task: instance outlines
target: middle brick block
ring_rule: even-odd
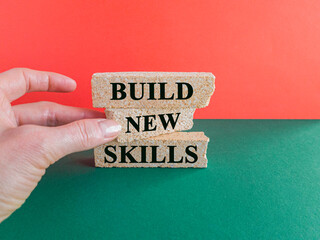
[[[143,139],[173,132],[177,131],[188,130],[192,128],[193,124],[193,115],[196,109],[190,108],[176,108],[172,109],[168,108],[156,109],[151,108],[149,109],[105,109],[106,118],[114,120],[118,122],[122,126],[122,130],[117,139],[119,143],[120,142],[130,142],[136,140]]]

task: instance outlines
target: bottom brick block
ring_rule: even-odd
[[[95,167],[144,167],[183,168],[207,168],[207,163],[206,152],[209,138],[205,136],[203,132],[176,132],[170,134],[162,135],[146,139],[138,140],[128,143],[121,143],[116,140],[100,146],[94,149],[95,161]]]

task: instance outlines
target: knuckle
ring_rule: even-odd
[[[41,109],[43,113],[44,125],[49,126],[57,126],[59,123],[59,119],[57,113],[57,108],[58,104],[52,102],[46,101],[42,101],[37,103],[37,106]]]
[[[79,121],[75,122],[75,125],[78,133],[78,137],[80,141],[81,146],[84,148],[86,148],[90,146],[92,142],[91,134],[89,133],[91,133],[89,124],[85,121]]]
[[[48,109],[46,112],[46,117],[45,115],[46,121],[46,125],[49,126],[54,126],[58,125],[58,121],[59,122],[57,117],[56,112],[51,109]]]
[[[48,74],[44,74],[41,72],[34,72],[34,73],[32,77],[32,81],[29,82],[32,84],[32,89],[40,89],[42,91],[48,91],[50,86],[50,79]]]

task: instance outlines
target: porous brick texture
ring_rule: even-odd
[[[107,119],[111,119],[116,121],[122,126],[122,130],[116,139],[120,142],[130,142],[136,140],[143,139],[164,134],[191,129],[193,125],[193,116],[195,109],[152,109],[106,109],[105,111]],[[146,129],[146,122],[149,123]],[[132,124],[131,121],[135,121]]]
[[[175,132],[168,134],[154,137],[146,139],[138,140],[128,143],[121,143],[117,141],[113,141],[95,148],[94,150],[96,167],[116,167],[120,168],[139,167],[152,168],[156,167],[171,168],[207,168],[207,162],[206,153],[209,140],[202,132]]]
[[[93,107],[102,108],[132,108],[136,109],[143,108],[204,108],[209,104],[210,98],[214,91],[215,87],[215,78],[212,73],[196,72],[115,72],[111,73],[97,73],[93,74],[91,83],[92,87]],[[125,99],[119,100],[112,100],[112,87],[111,83],[124,83],[126,87],[125,91],[127,95]],[[187,83],[191,85],[193,89],[193,95],[187,99],[176,99],[178,95],[177,90],[178,83]],[[136,83],[135,88],[136,97],[144,96],[139,100],[134,100],[130,97],[129,90],[129,83]],[[165,90],[165,97],[169,98],[173,96],[173,100],[159,100],[160,96],[160,88],[159,83],[166,83]],[[155,99],[150,100],[150,86],[147,84],[151,82],[156,84],[152,87],[154,88],[154,96],[151,97]],[[184,85],[184,91],[187,91],[185,87]],[[143,87],[140,83],[144,83]]]

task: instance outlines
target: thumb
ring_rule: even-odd
[[[53,127],[47,128],[47,133],[46,144],[47,148],[50,148],[50,152],[54,154],[55,160],[73,152],[87,150],[115,139],[121,131],[121,126],[116,122],[112,120],[102,119],[86,119],[73,122],[69,124],[57,127]]]

